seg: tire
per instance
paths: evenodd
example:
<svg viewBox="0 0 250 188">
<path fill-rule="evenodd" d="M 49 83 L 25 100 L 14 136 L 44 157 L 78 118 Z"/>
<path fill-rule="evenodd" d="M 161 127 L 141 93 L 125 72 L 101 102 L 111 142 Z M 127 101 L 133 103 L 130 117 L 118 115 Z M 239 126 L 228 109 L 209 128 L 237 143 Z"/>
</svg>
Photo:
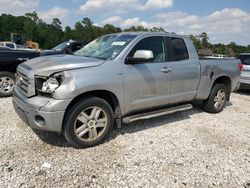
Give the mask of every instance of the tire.
<svg viewBox="0 0 250 188">
<path fill-rule="evenodd" d="M 8 97 L 12 95 L 12 93 L 15 83 L 15 78 L 14 73 L 8 72 L 3 71 L 5 72 L 0 72 L 0 97 Z"/>
<path fill-rule="evenodd" d="M 227 87 L 223 84 L 218 84 L 220 83 L 216 84 L 215 84 L 212 89 L 208 99 L 207 100 L 203 102 L 203 109 L 208 112 L 211 113 L 218 113 L 222 111 L 225 106 L 227 99 Z"/>
<path fill-rule="evenodd" d="M 73 147 L 77 148 L 81 148 L 92 147 L 101 144 L 109 134 L 113 128 L 114 119 L 113 112 L 111 107 L 105 100 L 95 97 L 88 97 L 78 102 L 70 108 L 66 114 L 63 127 L 64 127 L 63 133 L 66 139 Z"/>
</svg>

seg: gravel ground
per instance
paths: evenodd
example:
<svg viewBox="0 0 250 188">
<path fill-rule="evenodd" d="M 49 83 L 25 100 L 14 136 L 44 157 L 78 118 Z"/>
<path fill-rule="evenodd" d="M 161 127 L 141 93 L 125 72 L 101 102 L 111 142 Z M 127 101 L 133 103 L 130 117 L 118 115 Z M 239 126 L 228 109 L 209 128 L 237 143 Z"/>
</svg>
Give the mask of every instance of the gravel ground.
<svg viewBox="0 0 250 188">
<path fill-rule="evenodd" d="M 208 114 L 196 108 L 191 110 L 145 121 L 134 123 L 114 131 L 106 143 L 93 148 L 78 150 L 71 147 L 67 144 L 63 137 L 56 134 L 36 132 L 36 134 L 18 118 L 12 107 L 11 98 L 0 99 L 0 139 L 1 143 L 0 150 L 0 187 L 241 187 L 250 188 L 250 93 L 235 93 L 223 112 L 219 114 Z"/>
</svg>

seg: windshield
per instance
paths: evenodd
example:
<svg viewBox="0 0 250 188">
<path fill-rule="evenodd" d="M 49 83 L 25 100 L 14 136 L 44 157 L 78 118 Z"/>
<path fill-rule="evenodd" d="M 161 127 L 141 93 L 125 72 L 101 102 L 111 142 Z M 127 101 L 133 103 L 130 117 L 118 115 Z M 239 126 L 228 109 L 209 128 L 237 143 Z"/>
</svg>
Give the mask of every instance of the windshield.
<svg viewBox="0 0 250 188">
<path fill-rule="evenodd" d="M 91 57 L 101 59 L 105 59 L 105 60 L 109 59 L 113 59 L 117 57 L 121 52 L 136 36 L 137 35 L 127 34 L 116 34 L 112 35 L 108 35 L 98 38 L 87 45 L 73 54 L 87 57 Z"/>
<path fill-rule="evenodd" d="M 62 43 L 52 49 L 53 50 L 62 50 L 66 48 L 66 47 L 70 45 L 68 41 L 66 41 Z"/>
</svg>

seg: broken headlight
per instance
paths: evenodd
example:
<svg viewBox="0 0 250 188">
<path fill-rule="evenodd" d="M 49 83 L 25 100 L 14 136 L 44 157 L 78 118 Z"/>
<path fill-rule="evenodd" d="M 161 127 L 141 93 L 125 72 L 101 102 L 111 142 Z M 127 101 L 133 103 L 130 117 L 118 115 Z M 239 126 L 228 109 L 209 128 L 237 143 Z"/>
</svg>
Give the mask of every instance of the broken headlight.
<svg viewBox="0 0 250 188">
<path fill-rule="evenodd" d="M 64 79 L 64 74 L 62 73 L 58 73 L 56 74 L 49 76 L 51 77 L 47 77 L 37 76 L 36 79 L 36 88 L 38 92 L 46 93 L 50 94 L 56 91 L 57 88 L 59 88 Z"/>
</svg>

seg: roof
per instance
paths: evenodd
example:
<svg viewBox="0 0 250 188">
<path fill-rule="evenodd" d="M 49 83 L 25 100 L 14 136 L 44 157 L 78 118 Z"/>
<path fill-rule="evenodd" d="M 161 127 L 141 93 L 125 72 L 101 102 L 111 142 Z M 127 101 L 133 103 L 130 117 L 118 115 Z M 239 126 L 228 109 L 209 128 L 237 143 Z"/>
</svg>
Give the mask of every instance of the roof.
<svg viewBox="0 0 250 188">
<path fill-rule="evenodd" d="M 159 32 L 147 31 L 143 32 L 137 31 L 139 32 L 135 32 L 131 31 L 133 32 L 129 32 L 113 33 L 114 34 L 128 34 L 140 36 L 155 35 L 160 35 L 158 34 L 163 35 L 169 36 L 176 37 L 188 38 L 189 37 L 185 35 L 181 35 L 167 32 Z M 111 33 L 110 35 L 112 35 Z"/>
</svg>

